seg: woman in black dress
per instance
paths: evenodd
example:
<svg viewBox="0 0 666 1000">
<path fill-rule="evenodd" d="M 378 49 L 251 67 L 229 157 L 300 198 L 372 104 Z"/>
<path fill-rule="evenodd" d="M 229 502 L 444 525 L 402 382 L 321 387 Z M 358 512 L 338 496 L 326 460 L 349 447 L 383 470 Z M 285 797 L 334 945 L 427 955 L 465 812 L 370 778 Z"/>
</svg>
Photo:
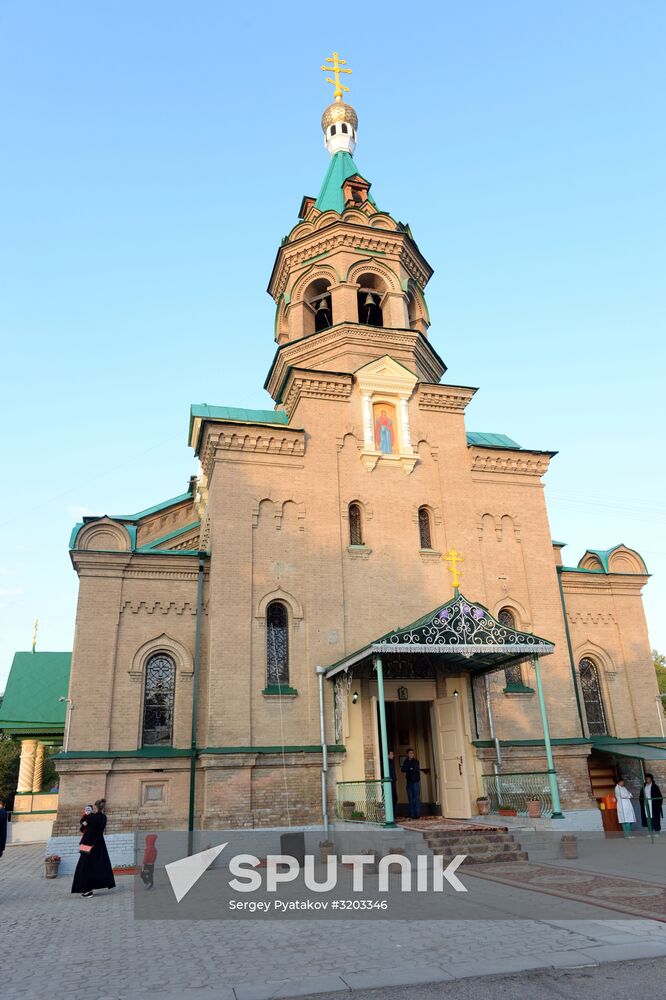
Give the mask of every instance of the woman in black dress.
<svg viewBox="0 0 666 1000">
<path fill-rule="evenodd" d="M 113 888 L 115 884 L 111 865 L 103 834 L 107 820 L 104 810 L 105 799 L 95 801 L 95 812 L 82 819 L 81 827 L 82 835 L 79 846 L 80 854 L 73 880 L 71 892 L 87 897 L 93 896 L 93 889 Z"/>
</svg>

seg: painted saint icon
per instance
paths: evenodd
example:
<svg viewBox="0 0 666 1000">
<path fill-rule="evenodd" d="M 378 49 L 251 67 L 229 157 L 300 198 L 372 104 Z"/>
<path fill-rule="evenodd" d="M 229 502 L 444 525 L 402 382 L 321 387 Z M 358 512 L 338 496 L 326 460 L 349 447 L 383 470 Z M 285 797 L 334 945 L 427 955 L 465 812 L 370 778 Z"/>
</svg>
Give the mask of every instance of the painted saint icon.
<svg viewBox="0 0 666 1000">
<path fill-rule="evenodd" d="M 395 450 L 396 433 L 395 430 L 395 413 L 392 406 L 383 404 L 377 404 L 374 409 L 374 422 L 375 444 L 376 449 L 384 454 L 392 454 Z"/>
</svg>

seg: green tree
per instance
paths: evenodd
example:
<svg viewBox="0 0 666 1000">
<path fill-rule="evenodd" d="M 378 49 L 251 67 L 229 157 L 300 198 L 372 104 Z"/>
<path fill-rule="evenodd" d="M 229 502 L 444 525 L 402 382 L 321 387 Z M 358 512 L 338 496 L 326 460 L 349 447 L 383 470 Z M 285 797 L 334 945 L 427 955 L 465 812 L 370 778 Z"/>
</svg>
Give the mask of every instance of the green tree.
<svg viewBox="0 0 666 1000">
<path fill-rule="evenodd" d="M 656 650 L 653 650 L 653 661 L 656 674 L 660 694 L 666 695 L 666 655 L 660 653 Z M 666 714 L 666 704 L 664 704 L 664 709 Z M 666 702 L 666 698 L 661 701 Z"/>
<path fill-rule="evenodd" d="M 0 733 L 0 796 L 5 802 L 8 807 L 12 806 L 18 780 L 20 752 L 20 745 L 17 740 Z"/>
</svg>

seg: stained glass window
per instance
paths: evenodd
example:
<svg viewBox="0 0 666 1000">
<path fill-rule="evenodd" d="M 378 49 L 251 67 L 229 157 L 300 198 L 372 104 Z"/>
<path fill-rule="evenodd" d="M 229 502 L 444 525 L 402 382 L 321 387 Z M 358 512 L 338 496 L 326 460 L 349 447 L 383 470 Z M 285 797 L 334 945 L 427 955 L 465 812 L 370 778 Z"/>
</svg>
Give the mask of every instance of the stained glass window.
<svg viewBox="0 0 666 1000">
<path fill-rule="evenodd" d="M 579 668 L 580 685 L 585 709 L 589 736 L 607 734 L 607 727 L 600 685 L 597 668 L 593 661 L 588 658 L 584 658 L 580 661 Z"/>
<path fill-rule="evenodd" d="M 362 521 L 361 509 L 359 503 L 351 503 L 348 508 L 349 524 L 349 541 L 350 545 L 363 545 Z"/>
<path fill-rule="evenodd" d="M 418 513 L 420 539 L 420 547 L 423 549 L 432 549 L 432 543 L 430 513 L 426 507 L 420 507 Z"/>
<path fill-rule="evenodd" d="M 523 686 L 522 670 L 520 664 L 513 664 L 505 668 L 505 683 L 506 687 L 519 687 Z M 506 628 L 514 630 L 516 626 L 515 618 L 513 612 L 507 608 L 502 608 L 497 615 L 497 620 Z"/>
<path fill-rule="evenodd" d="M 288 630 L 288 615 L 286 606 L 278 601 L 270 603 L 267 609 L 267 686 L 287 686 L 289 682 L 289 653 Z"/>
<path fill-rule="evenodd" d="M 142 742 L 143 746 L 154 745 L 171 745 L 173 734 L 173 719 L 175 684 L 175 663 L 169 656 L 160 653 L 151 656 L 146 665 Z"/>
</svg>

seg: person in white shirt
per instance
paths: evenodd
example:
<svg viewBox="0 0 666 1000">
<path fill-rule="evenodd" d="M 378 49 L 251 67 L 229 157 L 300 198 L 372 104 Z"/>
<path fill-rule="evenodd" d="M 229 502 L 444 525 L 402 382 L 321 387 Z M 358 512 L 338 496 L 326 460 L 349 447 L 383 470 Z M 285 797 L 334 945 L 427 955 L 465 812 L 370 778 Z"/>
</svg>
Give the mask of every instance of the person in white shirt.
<svg viewBox="0 0 666 1000">
<path fill-rule="evenodd" d="M 621 825 L 625 837 L 629 837 L 633 836 L 631 832 L 632 824 L 636 822 L 636 816 L 631 802 L 632 796 L 631 792 L 625 786 L 624 778 L 619 778 L 615 788 L 615 796 L 617 804 L 617 812 L 618 820 Z"/>
</svg>

